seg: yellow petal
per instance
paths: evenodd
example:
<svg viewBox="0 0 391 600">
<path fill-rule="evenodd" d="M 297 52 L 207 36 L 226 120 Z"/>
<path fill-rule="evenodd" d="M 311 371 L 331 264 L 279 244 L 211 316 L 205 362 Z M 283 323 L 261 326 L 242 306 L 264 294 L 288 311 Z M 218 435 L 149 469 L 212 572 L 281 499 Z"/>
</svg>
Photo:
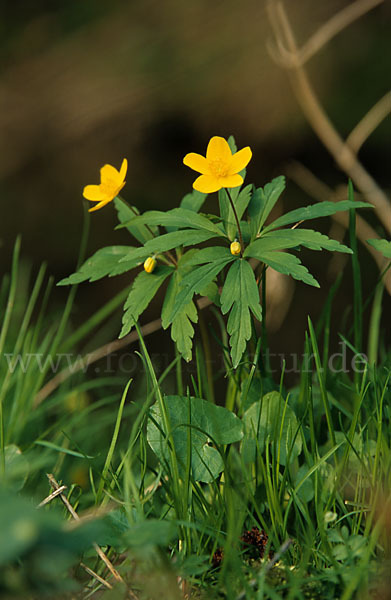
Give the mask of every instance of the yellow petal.
<svg viewBox="0 0 391 600">
<path fill-rule="evenodd" d="M 101 202 L 90 209 L 89 208 L 89 212 L 92 212 L 98 210 L 102 208 L 112 200 L 111 198 L 106 199 L 102 201 Z"/>
<path fill-rule="evenodd" d="M 212 193 L 219 190 L 223 187 L 222 180 L 217 178 L 212 175 L 203 174 L 196 179 L 193 184 L 193 188 L 203 193 Z"/>
<path fill-rule="evenodd" d="M 183 162 L 185 165 L 196 171 L 200 173 L 205 174 L 209 172 L 208 163 L 205 157 L 201 156 L 200 154 L 194 153 L 189 153 L 184 157 Z"/>
<path fill-rule="evenodd" d="M 124 158 L 120 169 L 119 175 L 121 180 L 124 181 L 126 176 L 128 166 L 128 162 L 126 158 Z"/>
<path fill-rule="evenodd" d="M 229 175 L 220 179 L 220 187 L 228 188 L 232 188 L 240 186 L 243 182 L 243 178 L 238 174 L 232 174 L 234 175 Z"/>
<path fill-rule="evenodd" d="M 225 162 L 229 162 L 232 158 L 232 154 L 229 146 L 227 142 L 224 138 L 217 136 L 213 136 L 208 145 L 206 155 L 207 160 L 210 161 L 220 160 Z"/>
<path fill-rule="evenodd" d="M 97 202 L 101 201 L 105 198 L 105 194 L 101 189 L 99 185 L 86 185 L 83 190 L 83 197 L 90 201 Z"/>
<path fill-rule="evenodd" d="M 115 188 L 112 193 L 110 198 L 111 200 L 115 198 L 119 193 L 125 185 L 126 184 L 125 180 L 121 185 Z"/>
<path fill-rule="evenodd" d="M 241 150 L 235 153 L 232 157 L 230 167 L 227 175 L 232 175 L 238 173 L 246 167 L 252 157 L 252 152 L 250 147 L 246 147 Z"/>
<path fill-rule="evenodd" d="M 122 182 L 120 175 L 116 168 L 111 165 L 107 164 L 100 169 L 101 182 L 103 183 L 108 181 L 113 182 L 118 182 L 118 184 Z"/>
</svg>

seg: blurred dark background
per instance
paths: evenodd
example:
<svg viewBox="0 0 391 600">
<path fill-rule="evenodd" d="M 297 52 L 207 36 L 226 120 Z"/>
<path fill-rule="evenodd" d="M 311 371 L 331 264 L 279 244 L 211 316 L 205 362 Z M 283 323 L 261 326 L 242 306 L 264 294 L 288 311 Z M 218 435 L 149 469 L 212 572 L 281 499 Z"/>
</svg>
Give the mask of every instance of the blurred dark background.
<svg viewBox="0 0 391 600">
<path fill-rule="evenodd" d="M 203 154 L 211 135 L 235 136 L 239 148 L 249 145 L 254 151 L 247 178 L 260 186 L 285 170 L 285 165 L 294 159 L 301 162 L 331 187 L 346 183 L 346 176 L 339 171 L 308 125 L 294 97 L 285 71 L 276 66 L 266 48 L 272 37 L 264 0 L 187 1 L 120 0 L 3 1 L 1 27 L 2 51 L 0 91 L 1 184 L 0 270 L 9 270 L 14 237 L 21 232 L 23 253 L 35 266 L 45 260 L 57 280 L 74 271 L 83 222 L 82 187 L 89 183 L 99 183 L 99 168 L 107 162 L 119 167 L 123 158 L 128 157 L 129 167 L 123 197 L 144 210 L 173 208 L 190 189 L 194 174 L 182 164 L 183 155 L 192 151 Z M 314 87 L 341 134 L 346 135 L 378 99 L 386 93 L 390 85 L 390 30 L 391 2 L 385 2 L 344 30 L 314 57 L 307 66 Z M 307 264 L 325 289 L 319 292 L 297 284 L 290 311 L 302 333 L 297 341 L 289 319 L 281 323 L 283 334 L 274 343 L 290 350 L 297 343 L 301 347 L 307 312 L 319 309 L 331 282 L 326 276 L 330 255 L 309 252 Z M 303 42 L 323 23 L 351 1 L 288 0 L 285 4 L 299 41 Z M 390 189 L 390 119 L 386 120 L 374 131 L 359 154 L 363 163 L 384 189 Z M 128 243 L 127 233 L 113 230 L 116 223 L 114 207 L 110 205 L 92 215 L 88 254 L 105 245 Z M 79 297 L 79 319 L 102 304 L 124 285 L 124 277 L 81 286 Z M 290 181 L 279 211 L 310 203 L 312 199 Z M 362 257 L 371 272 L 365 283 L 370 287 L 377 278 L 372 258 Z M 348 302 L 350 281 L 347 277 L 341 303 Z M 62 303 L 67 289 L 58 288 L 55 298 Z M 146 317 L 158 316 L 155 305 Z"/>
</svg>

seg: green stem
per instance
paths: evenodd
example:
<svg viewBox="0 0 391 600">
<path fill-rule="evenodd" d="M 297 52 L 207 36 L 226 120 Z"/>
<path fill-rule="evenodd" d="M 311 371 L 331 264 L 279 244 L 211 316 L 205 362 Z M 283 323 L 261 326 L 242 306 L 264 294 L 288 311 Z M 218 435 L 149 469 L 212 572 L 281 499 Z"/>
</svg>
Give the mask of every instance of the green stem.
<svg viewBox="0 0 391 600">
<path fill-rule="evenodd" d="M 201 335 L 202 345 L 204 353 L 209 394 L 209 399 L 213 404 L 215 400 L 214 396 L 213 373 L 211 364 L 212 362 L 209 337 L 206 325 L 203 317 L 202 312 L 196 304 L 197 308 L 198 316 Z"/>
<path fill-rule="evenodd" d="M 21 237 L 18 237 L 15 244 L 14 249 L 12 264 L 10 285 L 7 305 L 0 335 L 0 356 L 2 354 L 10 322 L 15 300 L 17 287 L 18 271 L 19 257 L 21 241 Z M 4 429 L 3 399 L 1 396 L 0 401 L 0 474 L 2 478 L 5 474 L 5 455 L 4 444 L 5 446 Z M 5 389 L 3 385 L 1 391 Z"/>
<path fill-rule="evenodd" d="M 238 231 L 239 238 L 241 249 L 241 257 L 243 257 L 244 249 L 244 244 L 242 234 L 238 217 L 232 198 L 228 189 L 229 188 L 226 188 L 226 192 L 228 196 L 233 212 L 235 218 Z"/>
</svg>

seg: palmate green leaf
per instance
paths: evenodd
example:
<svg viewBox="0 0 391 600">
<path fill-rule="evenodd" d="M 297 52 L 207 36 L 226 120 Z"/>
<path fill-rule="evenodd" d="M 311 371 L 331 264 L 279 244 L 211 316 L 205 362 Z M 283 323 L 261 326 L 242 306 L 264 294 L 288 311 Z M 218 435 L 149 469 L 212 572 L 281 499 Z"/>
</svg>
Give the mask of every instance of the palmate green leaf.
<svg viewBox="0 0 391 600">
<path fill-rule="evenodd" d="M 285 188 L 285 176 L 279 176 L 263 187 L 265 188 L 259 188 L 253 191 L 248 207 L 248 212 L 250 219 L 250 227 L 252 239 L 256 237 L 261 229 L 277 201 Z"/>
<path fill-rule="evenodd" d="M 366 242 L 380 252 L 385 258 L 387 258 L 391 259 L 391 242 L 384 239 L 370 239 Z"/>
<path fill-rule="evenodd" d="M 224 236 L 224 233 L 220 227 L 214 224 L 208 219 L 191 210 L 180 208 L 176 208 L 165 212 L 161 211 L 148 211 L 123 225 L 118 226 L 117 228 L 124 226 L 132 226 L 136 224 L 142 224 L 168 226 L 182 228 L 188 228 L 205 230 L 216 234 L 216 237 Z"/>
<path fill-rule="evenodd" d="M 246 463 L 255 462 L 257 453 L 263 453 L 267 442 L 271 444 L 272 450 L 279 458 L 279 462 L 285 466 L 289 455 L 292 461 L 301 453 L 302 447 L 301 437 L 297 434 L 298 426 L 298 421 L 293 411 L 278 392 L 272 391 L 256 402 L 244 413 L 243 420 L 245 431 L 245 436 L 242 445 L 242 456 Z"/>
<path fill-rule="evenodd" d="M 242 259 L 236 259 L 228 272 L 221 296 L 221 310 L 224 315 L 230 311 L 227 326 L 227 330 L 230 336 L 231 356 L 234 368 L 237 367 L 245 350 L 247 341 L 250 339 L 252 330 L 250 310 L 258 320 L 262 320 L 262 310 L 260 305 L 259 292 L 253 271 L 248 262 Z"/>
<path fill-rule="evenodd" d="M 163 329 L 167 329 L 171 325 L 171 337 L 175 343 L 179 352 L 187 362 L 191 360 L 192 356 L 192 341 L 194 334 L 194 329 L 191 322 L 197 323 L 198 317 L 196 307 L 192 301 L 185 305 L 181 311 L 177 313 L 171 324 L 169 317 L 172 313 L 179 288 L 180 276 L 180 271 L 176 270 L 173 275 L 168 286 L 161 314 Z"/>
<path fill-rule="evenodd" d="M 164 401 L 171 427 L 174 447 L 178 463 L 179 475 L 182 479 L 186 477 L 186 466 L 190 461 L 191 469 L 191 474 L 196 481 L 209 482 L 213 481 L 225 467 L 220 454 L 217 449 L 209 445 L 211 441 L 219 445 L 225 445 L 239 441 L 243 438 L 243 425 L 239 418 L 233 413 L 226 409 L 199 398 L 180 396 L 165 396 Z M 157 402 L 151 409 L 151 418 L 148 422 L 147 429 L 147 436 L 148 442 L 154 452 L 163 465 L 169 464 L 170 459 L 168 441 L 163 435 L 163 420 Z M 187 455 L 191 448 L 191 458 Z"/>
<path fill-rule="evenodd" d="M 199 262 L 206 262 L 207 257 L 214 256 L 214 259 L 208 259 L 213 261 L 203 265 L 194 269 L 184 277 L 180 284 L 181 289 L 176 298 L 172 313 L 168 322 L 172 322 L 177 314 L 181 312 L 184 308 L 192 299 L 195 293 L 200 293 L 206 289 L 209 284 L 215 279 L 218 274 L 224 267 L 235 259 L 227 248 L 215 247 L 198 251 L 191 260 L 187 263 L 193 265 Z M 205 258 L 199 258 L 202 254 Z"/>
<path fill-rule="evenodd" d="M 145 254 L 145 251 L 148 255 L 162 253 L 166 251 L 171 250 L 180 246 L 188 246 L 206 241 L 216 236 L 215 233 L 202 230 L 187 229 L 185 230 L 175 231 L 164 234 L 145 243 L 144 247 L 140 250 Z M 122 262 L 125 262 L 135 260 L 131 254 L 123 257 Z"/>
<path fill-rule="evenodd" d="M 294 223 L 315 218 L 329 216 L 337 212 L 360 208 L 370 208 L 373 206 L 368 203 L 360 201 L 351 201 L 347 200 L 345 201 L 335 202 L 327 201 L 294 210 L 285 214 L 274 221 L 263 230 L 264 234 L 268 231 Z"/>
<path fill-rule="evenodd" d="M 246 250 L 246 255 L 258 259 L 271 267 L 277 271 L 287 275 L 290 275 L 294 278 L 314 287 L 320 287 L 319 284 L 297 257 L 286 252 L 272 251 L 261 251 L 257 252 L 256 250 L 252 249 L 247 253 L 249 246 Z"/>
<path fill-rule="evenodd" d="M 140 214 L 138 209 L 134 206 L 129 206 L 121 197 L 116 197 L 114 200 L 114 204 L 117 211 L 118 220 L 119 220 L 121 224 L 125 224 Z M 133 237 L 141 243 L 144 243 L 149 240 L 153 239 L 154 235 L 158 232 L 156 227 L 152 227 L 149 229 L 143 224 L 128 225 L 126 227 Z"/>
<path fill-rule="evenodd" d="M 352 254 L 352 250 L 346 246 L 335 240 L 331 239 L 325 235 L 313 230 L 299 229 L 280 229 L 263 234 L 246 248 L 244 255 L 251 256 L 253 251 L 257 252 L 277 250 L 302 246 L 306 247 L 313 250 L 319 250 L 326 249 L 330 251 L 337 251 Z"/>
<path fill-rule="evenodd" d="M 143 271 L 138 274 L 134 281 L 130 292 L 124 306 L 125 311 L 123 316 L 122 323 L 123 323 L 119 338 L 121 338 L 128 334 L 137 321 L 139 317 L 147 307 L 166 278 L 174 272 L 173 268 L 165 266 L 158 266 L 153 273 L 147 273 Z"/>
<path fill-rule="evenodd" d="M 219 192 L 219 198 L 220 212 L 228 238 L 232 241 L 238 236 L 236 223 L 232 208 L 225 189 L 221 189 Z M 238 188 L 239 191 L 235 199 L 234 203 L 239 221 L 240 221 L 250 201 L 253 187 L 251 184 L 242 189 Z"/>
<path fill-rule="evenodd" d="M 142 263 L 143 256 L 145 258 L 149 255 L 138 248 L 127 246 L 112 246 L 100 249 L 84 263 L 77 272 L 61 280 L 57 285 L 61 286 L 65 285 L 76 284 L 89 280 L 91 282 L 98 280 L 106 276 L 113 276 L 121 274 Z M 127 263 L 123 263 L 119 262 L 125 257 L 128 257 Z"/>
<path fill-rule="evenodd" d="M 210 247 L 201 249 L 197 249 L 187 261 L 187 266 L 192 266 L 202 264 L 209 262 L 213 262 L 224 258 L 233 257 L 227 247 L 217 246 Z"/>
</svg>

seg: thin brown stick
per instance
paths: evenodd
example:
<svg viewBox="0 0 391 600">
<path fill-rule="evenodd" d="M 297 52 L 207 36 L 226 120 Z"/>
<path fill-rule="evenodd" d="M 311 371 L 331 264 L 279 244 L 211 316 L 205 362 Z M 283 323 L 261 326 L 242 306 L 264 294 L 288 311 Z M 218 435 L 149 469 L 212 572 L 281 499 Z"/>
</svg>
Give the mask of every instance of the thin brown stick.
<svg viewBox="0 0 391 600">
<path fill-rule="evenodd" d="M 113 589 L 113 586 L 94 571 L 82 562 L 81 561 L 80 565 L 85 571 L 103 585 L 108 589 Z"/>
<path fill-rule="evenodd" d="M 351 132 L 347 138 L 345 143 L 349 146 L 351 150 L 357 154 L 362 145 L 383 120 L 388 116 L 391 116 L 391 92 L 387 92 L 367 113 Z"/>
<path fill-rule="evenodd" d="M 124 583 L 124 580 L 115 568 L 107 556 L 100 547 L 99 545 L 94 542 L 93 546 L 98 555 L 104 563 L 115 579 L 119 582 Z M 70 514 L 76 521 L 80 521 L 80 518 L 64 494 L 60 492 L 60 498 Z M 52 474 L 48 473 L 47 476 L 50 484 L 54 491 L 59 491 L 60 486 Z"/>
<path fill-rule="evenodd" d="M 62 485 L 54 491 L 43 500 L 41 501 L 37 507 L 37 508 L 41 508 L 42 507 L 50 502 L 64 491 L 67 487 L 66 485 Z"/>
<path fill-rule="evenodd" d="M 114 340 L 106 344 L 77 360 L 71 365 L 60 372 L 46 383 L 37 394 L 34 400 L 33 408 L 37 408 L 54 390 L 70 376 L 86 368 L 101 359 L 113 353 L 138 340 L 138 335 L 135 330 L 123 338 L 118 340 Z M 141 327 L 143 337 L 147 336 L 161 329 L 162 326 L 161 317 L 148 323 Z M 211 301 L 207 298 L 201 298 L 197 300 L 198 309 L 202 309 L 211 304 Z"/>
<path fill-rule="evenodd" d="M 384 0 L 358 0 L 350 4 L 333 16 L 316 31 L 302 46 L 298 52 L 293 54 L 283 46 L 279 45 L 279 50 L 288 69 L 298 65 L 303 65 L 309 60 L 331 40 L 335 36 L 372 9 L 384 2 Z"/>
<path fill-rule="evenodd" d="M 291 81 L 295 94 L 303 112 L 314 131 L 333 157 L 338 165 L 352 180 L 355 185 L 362 193 L 368 201 L 372 203 L 379 218 L 388 233 L 391 233 L 391 208 L 387 197 L 372 177 L 365 169 L 349 146 L 346 145 L 344 141 L 334 127 L 319 101 L 302 66 L 297 61 L 289 70 Z M 298 50 L 293 32 L 281 0 L 268 0 L 268 9 L 271 22 L 279 48 L 286 46 L 291 54 L 297 57 Z"/>
</svg>

